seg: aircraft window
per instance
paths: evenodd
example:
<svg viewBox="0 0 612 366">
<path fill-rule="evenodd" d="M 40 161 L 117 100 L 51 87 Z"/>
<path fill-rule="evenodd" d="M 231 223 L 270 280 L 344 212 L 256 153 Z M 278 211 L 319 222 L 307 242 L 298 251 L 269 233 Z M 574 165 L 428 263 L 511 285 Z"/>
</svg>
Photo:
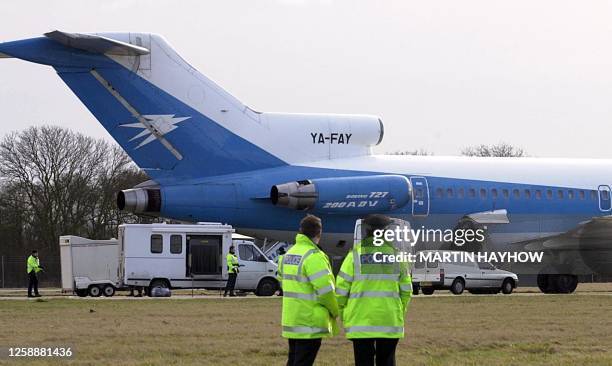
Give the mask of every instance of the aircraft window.
<svg viewBox="0 0 612 366">
<path fill-rule="evenodd" d="M 163 239 L 162 235 L 158 234 L 152 234 L 150 238 L 150 249 L 151 253 L 157 254 L 162 253 L 163 249 Z"/>
<path fill-rule="evenodd" d="M 528 189 L 526 189 L 525 192 L 525 197 L 528 199 L 532 198 L 531 197 L 531 191 Z"/>
<path fill-rule="evenodd" d="M 520 197 L 520 190 L 518 189 L 514 189 L 513 192 L 513 197 L 517 199 L 521 198 Z"/>
<path fill-rule="evenodd" d="M 552 190 L 548 189 L 547 191 L 546 189 L 546 195 L 547 199 L 552 199 L 553 195 Z"/>
<path fill-rule="evenodd" d="M 468 196 L 471 198 L 475 198 L 476 193 L 474 188 L 470 188 L 468 191 Z"/>
<path fill-rule="evenodd" d="M 463 188 L 459 188 L 457 191 L 457 198 L 464 198 L 464 190 Z"/>
<path fill-rule="evenodd" d="M 503 197 L 504 199 L 508 199 L 509 197 L 509 193 L 508 189 L 503 189 L 502 191 Z"/>
<path fill-rule="evenodd" d="M 602 201 L 603 200 L 606 201 L 610 199 L 610 195 L 609 191 L 605 190 L 601 190 L 600 192 Z"/>
<path fill-rule="evenodd" d="M 452 198 L 453 196 L 453 190 L 452 188 L 448 188 L 447 191 L 447 197 Z"/>
<path fill-rule="evenodd" d="M 182 252 L 182 236 L 180 235 L 171 235 L 170 240 L 170 253 L 173 254 L 181 254 Z"/>
<path fill-rule="evenodd" d="M 589 191 L 591 192 L 590 195 L 591 200 L 596 200 L 597 198 L 597 192 L 593 190 Z"/>
<path fill-rule="evenodd" d="M 435 196 L 438 198 L 442 198 L 443 196 L 443 192 L 442 188 L 437 188 L 436 191 Z"/>
<path fill-rule="evenodd" d="M 537 199 L 541 199 L 542 197 L 542 195 L 541 190 L 536 190 L 535 193 L 535 198 Z"/>
<path fill-rule="evenodd" d="M 480 188 L 480 196 L 481 198 L 485 198 L 487 197 L 487 193 L 486 189 L 482 188 L 481 190 Z"/>
<path fill-rule="evenodd" d="M 562 190 L 558 190 L 557 193 L 557 197 L 558 199 L 562 199 L 564 198 L 564 194 Z"/>
<path fill-rule="evenodd" d="M 492 190 L 491 188 L 491 195 L 493 199 L 496 199 L 498 197 L 498 193 L 497 189 L 493 188 Z"/>
<path fill-rule="evenodd" d="M 574 199 L 574 191 L 572 190 L 568 190 L 567 195 L 568 195 L 568 199 Z"/>
<path fill-rule="evenodd" d="M 586 199 L 585 198 L 585 192 L 584 190 L 580 190 L 579 193 L 579 198 L 582 200 Z"/>
</svg>

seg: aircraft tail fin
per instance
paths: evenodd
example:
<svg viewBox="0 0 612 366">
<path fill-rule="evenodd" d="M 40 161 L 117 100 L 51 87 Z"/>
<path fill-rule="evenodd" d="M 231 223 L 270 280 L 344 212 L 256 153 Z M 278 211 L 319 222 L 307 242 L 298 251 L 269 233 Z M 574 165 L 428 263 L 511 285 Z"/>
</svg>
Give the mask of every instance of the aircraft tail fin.
<svg viewBox="0 0 612 366">
<path fill-rule="evenodd" d="M 0 44 L 0 57 L 13 57 L 52 66 L 63 80 L 135 162 L 155 180 L 203 177 L 235 173 L 284 165 L 284 161 L 245 138 L 243 132 L 262 125 L 257 114 L 192 67 L 175 52 L 161 36 L 143 33 L 82 34 L 54 31 L 41 37 Z"/>
</svg>

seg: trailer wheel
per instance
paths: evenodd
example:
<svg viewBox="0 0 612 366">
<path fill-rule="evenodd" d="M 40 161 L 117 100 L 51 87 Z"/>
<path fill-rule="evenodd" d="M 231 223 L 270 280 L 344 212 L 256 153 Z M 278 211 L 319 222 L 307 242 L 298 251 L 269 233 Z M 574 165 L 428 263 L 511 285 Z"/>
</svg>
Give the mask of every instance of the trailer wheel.
<svg viewBox="0 0 612 366">
<path fill-rule="evenodd" d="M 89 287 L 88 292 L 91 297 L 97 297 L 101 296 L 102 292 L 101 288 L 100 287 L 96 285 L 93 285 Z"/>
<path fill-rule="evenodd" d="M 276 280 L 269 278 L 263 278 L 259 283 L 255 293 L 258 296 L 271 296 L 275 294 L 278 289 L 278 283 Z"/>
<path fill-rule="evenodd" d="M 82 297 L 86 297 L 88 294 L 88 289 L 76 289 L 75 291 L 77 295 L 77 296 Z"/>
<path fill-rule="evenodd" d="M 115 287 L 111 285 L 105 285 L 103 288 L 103 295 L 106 297 L 112 297 L 115 293 Z"/>
</svg>

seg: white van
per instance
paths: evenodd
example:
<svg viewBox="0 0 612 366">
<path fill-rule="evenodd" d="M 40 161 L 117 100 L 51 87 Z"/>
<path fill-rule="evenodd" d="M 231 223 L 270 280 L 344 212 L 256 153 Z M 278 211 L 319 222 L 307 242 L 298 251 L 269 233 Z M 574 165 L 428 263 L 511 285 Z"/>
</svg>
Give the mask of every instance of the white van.
<svg viewBox="0 0 612 366">
<path fill-rule="evenodd" d="M 215 223 L 201 223 L 192 225 L 176 224 L 124 224 L 119 226 L 119 277 L 122 285 L 129 287 L 143 287 L 148 294 L 152 288 L 195 288 L 216 289 L 225 288 L 228 277 L 226 258 L 230 245 L 234 245 L 240 266 L 235 289 L 254 293 L 260 296 L 272 296 L 280 286 L 275 278 L 277 270 L 276 264 L 270 261 L 254 243 L 252 238 L 235 235 L 232 226 Z M 232 241 L 232 235 L 238 236 Z"/>
<path fill-rule="evenodd" d="M 454 251 L 431 251 L 416 252 L 416 261 L 412 267 L 412 280 L 416 295 L 420 289 L 425 295 L 432 295 L 436 289 L 449 289 L 453 293 L 459 295 L 466 289 L 472 293 L 497 293 L 501 291 L 505 294 L 510 294 L 518 286 L 518 276 L 511 272 L 499 269 L 487 262 L 478 262 L 469 260 L 452 262 L 434 260 L 430 261 L 426 260 L 428 254 L 430 259 L 434 253 L 438 253 L 441 258 L 445 252 L 451 255 L 455 252 L 458 258 L 462 252 Z"/>
</svg>

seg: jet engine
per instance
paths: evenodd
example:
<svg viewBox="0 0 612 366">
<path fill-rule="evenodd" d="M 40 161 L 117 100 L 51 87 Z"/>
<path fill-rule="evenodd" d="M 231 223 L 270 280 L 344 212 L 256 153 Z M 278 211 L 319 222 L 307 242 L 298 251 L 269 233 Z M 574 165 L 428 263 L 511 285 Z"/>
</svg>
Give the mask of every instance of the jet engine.
<svg viewBox="0 0 612 366">
<path fill-rule="evenodd" d="M 120 191 L 117 196 L 117 206 L 120 210 L 127 211 L 138 214 L 154 214 L 159 213 L 161 206 L 161 196 L 160 189 L 134 188 Z"/>
<path fill-rule="evenodd" d="M 310 210 L 314 212 L 348 214 L 363 214 L 389 212 L 405 206 L 410 200 L 412 193 L 410 181 L 404 176 L 398 175 L 376 175 L 368 176 L 329 178 L 297 181 L 276 185 L 271 188 L 270 197 L 274 205 L 299 210 Z"/>
</svg>

